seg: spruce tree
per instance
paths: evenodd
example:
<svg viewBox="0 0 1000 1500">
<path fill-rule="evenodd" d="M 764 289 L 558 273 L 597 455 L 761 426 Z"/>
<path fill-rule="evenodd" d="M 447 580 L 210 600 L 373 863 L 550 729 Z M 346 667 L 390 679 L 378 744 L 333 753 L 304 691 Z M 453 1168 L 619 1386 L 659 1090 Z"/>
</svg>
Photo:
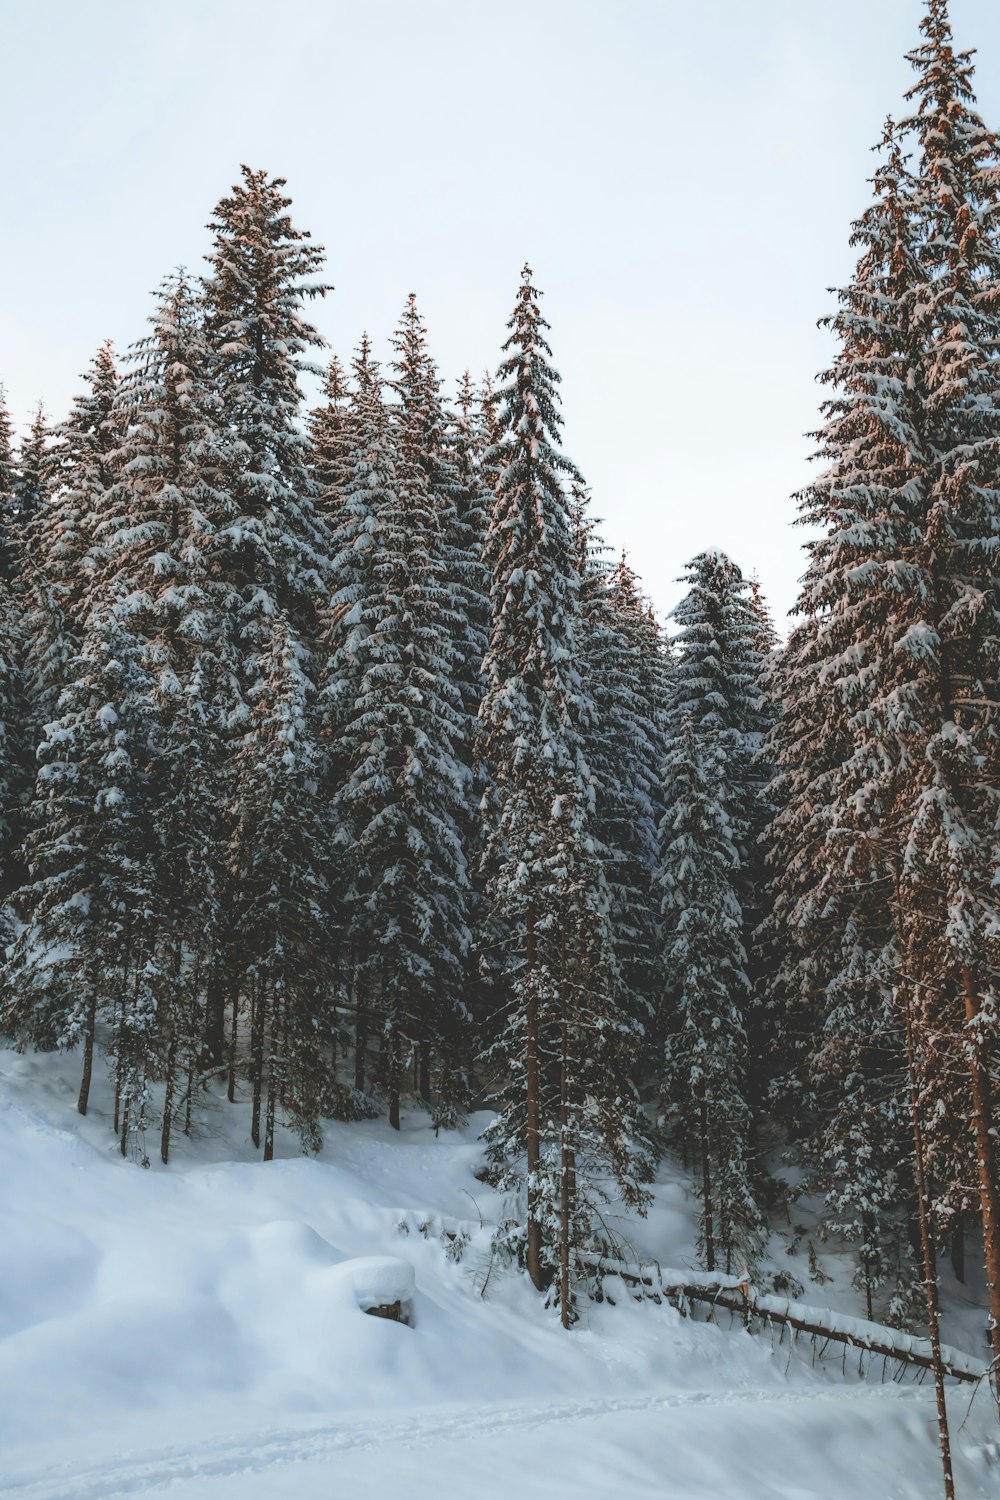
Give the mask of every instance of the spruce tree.
<svg viewBox="0 0 1000 1500">
<path fill-rule="evenodd" d="M 748 1155 L 750 1112 L 746 1097 L 747 1041 L 744 1014 L 750 991 L 742 939 L 743 915 L 738 893 L 741 859 L 734 838 L 734 821 L 725 801 L 729 786 L 727 740 L 705 716 L 699 723 L 685 710 L 664 763 L 668 807 L 662 823 L 663 851 L 659 874 L 664 912 L 664 980 L 671 997 L 672 1021 L 667 1040 L 664 1097 L 669 1116 L 701 1160 L 702 1250 L 707 1269 L 741 1270 L 754 1262 L 761 1246 L 762 1225 L 753 1190 Z"/>
<path fill-rule="evenodd" d="M 279 1108 L 284 1109 L 307 1150 L 320 1148 L 319 1124 L 330 1089 L 332 1026 L 332 957 L 325 917 L 324 823 L 319 802 L 312 714 L 313 687 L 303 668 L 304 652 L 287 620 L 279 620 L 272 634 L 270 650 L 258 658 L 259 675 L 248 694 L 253 723 L 237 749 L 235 831 L 237 906 L 235 932 L 245 994 L 250 998 L 250 1075 L 253 1098 L 251 1132 L 255 1146 L 263 1143 L 263 1160 L 272 1159 Z"/>
<path fill-rule="evenodd" d="M 658 997 L 658 904 L 654 889 L 658 852 L 658 824 L 662 811 L 662 766 L 664 754 L 665 661 L 657 627 L 651 623 L 635 577 L 623 559 L 613 570 L 607 566 L 594 520 L 587 514 L 588 496 L 578 485 L 571 491 L 571 513 L 580 579 L 580 617 L 577 634 L 581 675 L 593 709 L 584 732 L 584 752 L 595 783 L 594 834 L 603 849 L 619 1002 L 650 1035 Z"/>
<path fill-rule="evenodd" d="M 323 403 L 312 411 L 309 418 L 310 465 L 316 492 L 315 502 L 317 511 L 329 536 L 339 523 L 344 491 L 348 475 L 347 467 L 352 443 L 349 384 L 341 362 L 334 354 L 324 376 Z"/>
<path fill-rule="evenodd" d="M 308 653 L 316 638 L 328 562 L 326 538 L 315 509 L 315 484 L 309 473 L 309 442 L 298 421 L 302 402 L 298 374 L 316 369 L 304 356 L 323 341 L 303 316 L 304 303 L 329 289 L 314 279 L 323 262 L 323 250 L 292 223 L 283 180 L 243 166 L 241 180 L 217 205 L 210 225 L 213 242 L 202 290 L 214 388 L 225 414 L 227 457 L 218 482 L 231 507 L 231 517 L 213 531 L 208 566 L 230 597 L 228 653 L 233 659 L 242 698 L 230 717 L 231 751 L 245 767 L 254 760 L 242 738 L 265 732 L 265 722 L 252 712 L 249 700 L 261 678 L 262 664 L 274 660 L 279 637 L 307 679 L 314 673 Z M 220 940 L 207 1003 L 205 1050 L 212 1063 L 223 1061 L 226 1005 L 231 1007 L 231 1030 L 238 1023 L 239 977 L 234 967 L 236 891 L 223 885 L 218 898 Z M 237 837 L 237 815 L 243 793 L 236 782 L 224 811 L 230 839 Z M 241 868 L 249 852 L 233 846 L 228 859 L 229 869 Z"/>
<path fill-rule="evenodd" d="M 95 612 L 90 615 L 61 696 L 59 716 L 48 724 L 37 754 L 40 765 L 25 855 L 30 875 L 16 902 L 22 925 L 8 961 L 6 1028 L 22 1042 L 44 1047 L 84 1045 L 79 1110 L 86 1114 L 99 1024 L 109 1027 L 117 1068 L 116 1127 L 121 1113 L 122 1152 L 144 1127 L 149 1076 L 155 1047 L 155 1003 L 150 988 L 151 971 L 142 939 L 149 897 L 149 854 L 143 779 L 146 680 L 131 639 L 112 614 Z"/>
<path fill-rule="evenodd" d="M 54 429 L 52 444 L 48 448 L 40 412 L 22 459 L 18 503 L 18 556 L 26 597 L 26 683 L 33 719 L 38 726 L 54 715 L 71 659 L 79 651 L 99 564 L 93 538 L 116 477 L 115 458 L 120 442 L 116 403 L 117 373 L 111 347 L 107 342 L 99 348 L 84 379 L 86 383 L 67 420 Z"/>
<path fill-rule="evenodd" d="M 421 1092 L 430 1099 L 432 1058 L 437 1070 L 437 1121 L 444 1122 L 465 1102 L 464 1059 L 467 1050 L 464 960 L 468 945 L 468 880 L 463 837 L 470 785 L 466 718 L 459 688 L 453 644 L 464 601 L 456 597 L 450 555 L 452 510 L 425 464 L 421 433 L 407 429 L 421 412 L 391 415 L 383 399 L 381 377 L 365 340 L 355 363 L 356 396 L 352 416 L 355 438 L 340 525 L 333 535 L 333 583 L 324 702 L 329 750 L 339 772 L 333 805 L 334 834 L 346 852 L 345 900 L 349 911 L 354 959 L 352 984 L 360 1006 L 357 1046 L 363 1054 L 368 1014 L 377 1009 L 382 1019 L 382 1075 L 389 1102 L 390 1123 L 399 1128 L 404 1052 L 417 1049 Z"/>
<path fill-rule="evenodd" d="M 47 457 L 50 445 L 50 433 L 43 407 L 39 404 L 32 419 L 28 432 L 19 447 L 12 491 L 9 525 L 10 546 L 15 555 L 19 554 L 19 542 L 41 506 L 46 490 L 48 471 Z"/>
<path fill-rule="evenodd" d="M 223 937 L 218 901 L 228 855 L 218 814 L 232 792 L 226 753 L 226 724 L 241 702 L 228 622 L 235 611 L 232 592 L 210 566 L 215 536 L 233 520 L 232 500 L 223 486 L 228 440 L 221 403 L 215 391 L 200 299 L 183 271 L 163 282 L 151 320 L 152 333 L 133 348 L 120 403 L 124 435 L 119 457 L 120 478 L 108 498 L 107 513 L 95 536 L 103 557 L 102 595 L 133 638 L 147 675 L 150 760 L 146 796 L 155 837 L 152 848 L 153 892 L 146 943 L 154 957 L 164 1077 L 160 1154 L 167 1161 L 174 1115 L 183 1103 L 188 1108 L 191 1081 L 200 1073 L 206 980 Z"/>
<path fill-rule="evenodd" d="M 582 733 L 590 713 L 576 663 L 580 584 L 568 500 L 561 479 L 580 480 L 577 471 L 559 449 L 558 383 L 530 269 L 525 267 L 500 370 L 499 442 L 487 457 L 501 473 L 485 552 L 492 571 L 492 624 L 485 666 L 482 752 L 490 772 L 484 857 L 492 918 L 506 931 L 506 1007 L 490 1058 L 500 1072 L 498 1119 L 488 1132 L 489 1148 L 503 1180 L 528 1189 L 524 1245 L 528 1274 L 540 1289 L 558 1267 L 561 1316 L 569 1325 L 578 1252 L 594 1242 L 601 1174 L 629 1204 L 642 1205 L 641 1157 L 634 1147 L 638 1124 L 630 1071 L 638 1038 L 634 1022 L 615 1004 L 606 881 L 592 826 L 593 780 L 583 754 Z"/>
<path fill-rule="evenodd" d="M 1000 589 L 996 556 L 1000 531 L 1000 459 L 996 439 L 1000 417 L 1000 384 L 995 353 L 1000 335 L 1000 143 L 975 111 L 971 54 L 954 50 L 945 0 L 928 0 L 921 44 L 909 57 L 919 77 L 907 96 L 916 106 L 906 125 L 919 150 L 912 205 L 919 232 L 920 287 L 912 311 L 923 354 L 914 376 L 921 398 L 924 514 L 913 562 L 922 574 L 922 597 L 911 615 L 900 611 L 892 621 L 896 681 L 887 686 L 887 711 L 905 703 L 904 752 L 898 799 L 907 978 L 930 1013 L 923 1024 L 922 1051 L 934 1031 L 959 1032 L 966 1086 L 958 1093 L 951 1069 L 932 1081 L 949 1114 L 972 1117 L 994 1355 L 1000 1360 L 1000 1165 L 995 1140 L 995 1074 L 1000 1060 L 995 833 L 1000 805 Z"/>
<path fill-rule="evenodd" d="M 11 531 L 15 516 L 16 467 L 13 438 L 13 428 L 3 388 L 0 384 L 0 576 L 9 583 L 14 576 L 15 568 L 11 545 Z"/>
</svg>

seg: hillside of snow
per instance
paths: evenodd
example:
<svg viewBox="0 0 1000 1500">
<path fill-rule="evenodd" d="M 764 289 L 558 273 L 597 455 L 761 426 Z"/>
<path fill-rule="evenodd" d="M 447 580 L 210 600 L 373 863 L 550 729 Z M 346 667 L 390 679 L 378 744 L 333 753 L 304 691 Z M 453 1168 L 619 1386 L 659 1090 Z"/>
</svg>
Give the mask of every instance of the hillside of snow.
<svg viewBox="0 0 1000 1500">
<path fill-rule="evenodd" d="M 329 1126 L 321 1157 L 304 1160 L 284 1135 L 273 1163 L 256 1161 L 244 1106 L 207 1101 L 167 1169 L 122 1161 L 109 1125 L 108 1092 L 99 1090 L 86 1120 L 74 1112 L 77 1059 L 0 1054 L 0 1495 L 32 1500 L 114 1500 L 115 1496 L 168 1495 L 176 1500 L 477 1497 L 647 1497 L 665 1500 L 920 1500 L 940 1495 L 931 1386 L 858 1379 L 852 1359 L 811 1364 L 810 1349 L 772 1351 L 771 1341 L 627 1296 L 585 1308 L 580 1324 L 567 1334 L 522 1277 L 490 1263 L 490 1226 L 503 1211 L 503 1199 L 475 1178 L 481 1115 L 462 1134 L 435 1136 L 422 1112 L 410 1111 L 398 1136 L 382 1121 Z M 1000 1494 L 1000 1437 L 988 1396 L 963 1386 L 950 1395 L 961 1500 Z M 694 1208 L 682 1176 L 667 1164 L 648 1220 L 627 1230 L 637 1252 L 678 1268 L 694 1267 Z M 399 1295 L 412 1281 L 412 1327 L 365 1315 L 360 1306 L 373 1295 Z M 831 1284 L 810 1288 L 810 1300 L 859 1310 L 830 1256 Z M 954 1343 L 982 1322 L 972 1305 L 950 1309 Z"/>
</svg>

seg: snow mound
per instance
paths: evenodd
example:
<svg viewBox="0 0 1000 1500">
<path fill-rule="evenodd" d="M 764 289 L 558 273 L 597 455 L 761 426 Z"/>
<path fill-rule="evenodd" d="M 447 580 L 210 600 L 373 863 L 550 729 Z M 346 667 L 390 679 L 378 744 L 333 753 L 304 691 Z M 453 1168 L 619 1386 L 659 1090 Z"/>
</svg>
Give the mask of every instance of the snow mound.
<svg viewBox="0 0 1000 1500">
<path fill-rule="evenodd" d="M 331 1288 L 343 1293 L 363 1312 L 399 1304 L 402 1322 L 413 1324 L 416 1287 L 414 1267 L 407 1260 L 388 1256 L 370 1256 L 355 1258 L 341 1263 L 332 1269 L 328 1276 L 328 1283 Z"/>
</svg>

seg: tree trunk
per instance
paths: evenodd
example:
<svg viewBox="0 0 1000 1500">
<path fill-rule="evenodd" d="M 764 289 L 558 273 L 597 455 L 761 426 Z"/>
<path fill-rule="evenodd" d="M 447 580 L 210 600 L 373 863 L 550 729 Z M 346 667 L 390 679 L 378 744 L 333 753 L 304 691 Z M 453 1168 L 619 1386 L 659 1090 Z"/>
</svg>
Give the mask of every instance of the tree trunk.
<svg viewBox="0 0 1000 1500">
<path fill-rule="evenodd" d="M 173 1104 L 175 1089 L 176 1037 L 171 1037 L 167 1054 L 163 1112 L 160 1147 L 161 1160 L 164 1165 L 168 1164 Z"/>
<path fill-rule="evenodd" d="M 922 1130 L 919 1112 L 918 1087 L 913 1030 L 912 1001 L 904 979 L 904 1018 L 907 1056 L 910 1110 L 913 1135 L 917 1199 L 929 1337 L 932 1346 L 939 1441 L 946 1500 L 955 1500 L 949 1428 L 940 1345 L 938 1291 L 934 1245 L 930 1230 L 930 1206 L 928 1200 Z"/>
<path fill-rule="evenodd" d="M 238 987 L 234 984 L 231 995 L 231 1021 L 228 1070 L 227 1099 L 231 1103 L 235 1102 L 236 1074 L 236 1061 L 238 1037 L 238 1023 L 239 1001 Z"/>
<path fill-rule="evenodd" d="M 972 971 L 964 966 L 962 973 L 972 1093 L 974 1112 L 973 1118 L 981 1210 L 988 1303 L 990 1337 L 995 1362 L 1000 1373 L 1000 1184 L 997 1180 L 997 1163 L 994 1140 L 993 1102 L 990 1075 L 981 1032 L 976 1024 L 979 1017 L 978 989 Z"/>
<path fill-rule="evenodd" d="M 868 1247 L 873 1230 L 872 1222 L 867 1215 L 862 1215 L 862 1223 L 865 1245 L 861 1255 L 861 1260 L 865 1291 L 867 1319 L 874 1322 L 871 1278 L 870 1255 Z"/>
<path fill-rule="evenodd" d="M 422 1041 L 418 1045 L 417 1054 L 418 1090 L 420 1099 L 427 1104 L 432 1103 L 431 1093 L 430 1046 L 427 1041 Z"/>
<path fill-rule="evenodd" d="M 572 1325 L 570 1283 L 570 1245 L 572 1216 L 571 1189 L 572 1152 L 569 1133 L 569 1087 L 568 1024 L 564 1001 L 562 1022 L 560 1084 L 560 1129 L 561 1133 L 560 1172 L 560 1313 L 563 1329 L 569 1329 Z"/>
<path fill-rule="evenodd" d="M 92 988 L 87 1010 L 82 1074 L 78 1100 L 78 1112 L 86 1117 L 92 1078 L 96 1023 L 97 999 L 96 989 Z"/>
<path fill-rule="evenodd" d="M 699 1097 L 700 1145 L 702 1169 L 703 1215 L 703 1224 L 706 1270 L 711 1271 L 715 1270 L 715 1252 L 710 1153 L 710 1138 L 707 1100 L 702 1086 Z"/>
<path fill-rule="evenodd" d="M 268 1079 L 265 1120 L 263 1161 L 272 1161 L 274 1153 L 274 1141 L 276 1110 L 276 1081 L 272 1072 Z"/>
<path fill-rule="evenodd" d="M 537 1290 L 543 1290 L 544 1282 L 542 1264 L 542 1228 L 538 1213 L 538 1176 L 540 1164 L 540 1136 L 539 1131 L 540 1097 L 539 1019 L 536 980 L 536 939 L 534 910 L 529 906 L 526 922 L 526 1148 L 528 1181 L 527 1268 L 531 1281 Z"/>
<path fill-rule="evenodd" d="M 353 985 L 355 1008 L 355 1050 L 354 1087 L 359 1092 L 364 1092 L 366 1080 L 366 1061 L 369 1025 L 366 988 L 363 976 L 355 965 L 353 976 Z"/>
<path fill-rule="evenodd" d="M 961 1217 L 956 1217 L 952 1227 L 949 1239 L 949 1253 L 952 1269 L 956 1278 L 961 1284 L 965 1284 L 966 1280 L 965 1249 L 965 1226 Z"/>
<path fill-rule="evenodd" d="M 284 1039 L 283 1014 L 279 1012 L 272 1015 L 272 1020 L 268 1066 L 266 1107 L 263 1160 L 273 1161 L 276 1109 L 282 1076 Z"/>
<path fill-rule="evenodd" d="M 388 1073 L 389 1119 L 390 1126 L 397 1131 L 400 1129 L 400 1099 L 401 1073 L 400 1038 L 396 1022 L 391 1021 L 388 1038 Z"/>
<path fill-rule="evenodd" d="M 255 1148 L 260 1146 L 261 1099 L 262 1091 L 264 1023 L 263 1019 L 264 997 L 256 983 L 253 987 L 251 1002 L 251 1065 L 252 1099 L 251 1136 Z"/>
</svg>

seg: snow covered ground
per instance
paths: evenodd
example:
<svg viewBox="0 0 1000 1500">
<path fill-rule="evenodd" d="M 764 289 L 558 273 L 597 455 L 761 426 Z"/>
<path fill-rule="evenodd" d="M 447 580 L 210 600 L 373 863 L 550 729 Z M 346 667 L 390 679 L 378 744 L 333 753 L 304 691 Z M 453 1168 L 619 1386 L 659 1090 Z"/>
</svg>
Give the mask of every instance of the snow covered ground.
<svg viewBox="0 0 1000 1500">
<path fill-rule="evenodd" d="M 382 1121 L 330 1127 L 321 1159 L 301 1159 L 286 1137 L 273 1164 L 254 1161 L 245 1106 L 214 1102 L 198 1112 L 195 1141 L 178 1136 L 175 1161 L 144 1170 L 118 1157 L 102 1092 L 86 1121 L 75 1114 L 76 1059 L 0 1056 L 0 1495 L 32 1500 L 113 1500 L 113 1496 L 168 1495 L 174 1500 L 301 1500 L 475 1497 L 480 1500 L 642 1497 L 671 1500 L 918 1500 L 940 1495 L 931 1388 L 860 1380 L 838 1361 L 819 1367 L 768 1342 L 628 1298 L 588 1309 L 582 1324 L 567 1335 L 522 1278 L 489 1267 L 489 1228 L 503 1204 L 472 1175 L 480 1156 L 475 1130 L 436 1139 L 420 1112 L 411 1113 L 398 1137 Z M 961 1386 L 951 1395 L 960 1500 L 1000 1495 L 1000 1448 L 988 1398 Z M 650 1217 L 631 1234 L 638 1250 L 674 1267 L 694 1266 L 692 1206 L 680 1175 L 667 1167 Z M 359 1306 L 371 1288 L 388 1296 L 413 1270 L 413 1327 L 364 1315 Z M 828 1257 L 831 1286 L 808 1289 L 808 1300 L 858 1310 Z M 391 1257 L 397 1264 L 347 1265 L 361 1257 Z"/>
</svg>

